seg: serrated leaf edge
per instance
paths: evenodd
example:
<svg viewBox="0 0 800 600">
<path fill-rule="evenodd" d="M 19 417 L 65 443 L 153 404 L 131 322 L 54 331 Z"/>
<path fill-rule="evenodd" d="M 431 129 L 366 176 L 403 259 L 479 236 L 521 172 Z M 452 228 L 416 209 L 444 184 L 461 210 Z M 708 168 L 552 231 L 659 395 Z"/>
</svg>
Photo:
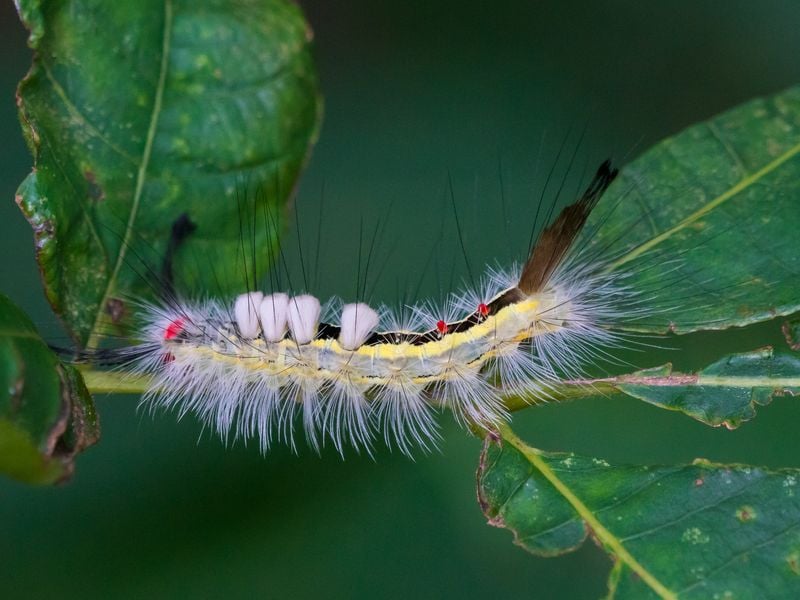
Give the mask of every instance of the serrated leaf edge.
<svg viewBox="0 0 800 600">
<path fill-rule="evenodd" d="M 612 533 L 594 516 L 592 512 L 580 499 L 550 468 L 537 451 L 526 444 L 506 425 L 501 425 L 499 429 L 500 439 L 487 437 L 486 443 L 508 443 L 524 456 L 563 497 L 572 507 L 590 530 L 592 534 L 615 558 L 615 566 L 621 564 L 629 568 L 652 590 L 661 598 L 665 600 L 677 600 L 677 595 L 661 582 L 649 571 L 631 555 L 619 539 Z"/>
</svg>

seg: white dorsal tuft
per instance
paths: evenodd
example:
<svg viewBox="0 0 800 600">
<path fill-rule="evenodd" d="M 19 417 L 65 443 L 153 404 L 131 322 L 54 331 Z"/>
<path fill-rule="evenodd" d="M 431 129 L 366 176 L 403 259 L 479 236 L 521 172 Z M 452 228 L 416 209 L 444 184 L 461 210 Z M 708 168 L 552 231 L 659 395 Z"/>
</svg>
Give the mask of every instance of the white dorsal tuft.
<svg viewBox="0 0 800 600">
<path fill-rule="evenodd" d="M 263 296 L 262 292 L 250 292 L 238 296 L 235 301 L 234 310 L 234 315 L 239 332 L 242 338 L 249 339 L 256 338 L 259 334 L 260 329 L 259 316 L 259 309 Z"/>
<path fill-rule="evenodd" d="M 275 293 L 264 297 L 260 305 L 259 313 L 260 311 L 261 322 L 264 338 L 270 342 L 277 342 L 283 339 L 287 331 L 288 321 L 288 314 L 289 296 L 284 293 Z"/>
<path fill-rule="evenodd" d="M 345 304 L 342 309 L 341 320 L 341 328 L 339 338 L 339 342 L 342 347 L 348 350 L 355 350 L 364 343 L 371 333 L 377 326 L 379 322 L 379 313 L 364 303 Z"/>
<path fill-rule="evenodd" d="M 300 295 L 290 299 L 288 307 L 288 325 L 294 340 L 300 344 L 306 344 L 313 340 L 316 336 L 318 321 L 320 313 L 320 303 L 318 299 L 310 295 Z"/>
</svg>

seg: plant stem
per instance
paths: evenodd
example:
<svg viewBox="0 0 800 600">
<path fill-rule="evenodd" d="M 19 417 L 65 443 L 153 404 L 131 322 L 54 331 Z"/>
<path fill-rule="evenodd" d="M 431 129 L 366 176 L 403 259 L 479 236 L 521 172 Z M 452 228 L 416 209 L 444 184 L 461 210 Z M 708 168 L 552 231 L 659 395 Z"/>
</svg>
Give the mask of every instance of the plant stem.
<svg viewBox="0 0 800 600">
<path fill-rule="evenodd" d="M 546 395 L 533 393 L 526 397 L 516 395 L 504 397 L 503 401 L 507 410 L 513 412 L 543 402 L 571 400 L 596 394 L 609 395 L 617 392 L 608 381 L 588 380 L 586 381 L 566 381 L 548 390 Z M 118 371 L 98 370 L 91 367 L 80 368 L 87 389 L 93 394 L 142 394 L 149 389 L 153 379 L 145 375 L 137 375 Z M 591 390 L 586 390 L 589 385 Z"/>
<path fill-rule="evenodd" d="M 88 368 L 81 370 L 84 381 L 89 391 L 93 394 L 142 394 L 148 389 L 151 381 L 149 377 L 142 375 L 135 375 L 114 371 L 105 371 Z"/>
</svg>

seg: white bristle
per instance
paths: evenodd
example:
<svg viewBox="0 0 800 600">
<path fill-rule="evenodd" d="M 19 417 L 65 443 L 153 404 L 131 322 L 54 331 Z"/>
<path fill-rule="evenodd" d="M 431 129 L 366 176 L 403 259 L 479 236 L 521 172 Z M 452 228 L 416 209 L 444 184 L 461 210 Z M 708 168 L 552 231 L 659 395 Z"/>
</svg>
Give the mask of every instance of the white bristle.
<svg viewBox="0 0 800 600">
<path fill-rule="evenodd" d="M 341 316 L 339 342 L 342 347 L 348 350 L 354 350 L 362 345 L 377 326 L 380 320 L 378 312 L 373 309 L 363 302 L 343 305 Z"/>
<path fill-rule="evenodd" d="M 289 296 L 284 293 L 275 293 L 264 297 L 260 305 L 259 309 L 263 334 L 265 339 L 270 342 L 277 342 L 284 338 L 286 334 L 288 326 L 288 314 Z"/>
<path fill-rule="evenodd" d="M 234 314 L 237 326 L 242 337 L 246 339 L 251 339 L 258 336 L 260 329 L 258 310 L 264 294 L 260 292 L 250 292 L 238 296 L 235 301 L 234 308 Z"/>
<path fill-rule="evenodd" d="M 294 340 L 300 344 L 307 344 L 315 338 L 321 308 L 319 300 L 315 297 L 310 295 L 293 296 L 289 301 L 288 310 L 288 325 Z"/>
</svg>

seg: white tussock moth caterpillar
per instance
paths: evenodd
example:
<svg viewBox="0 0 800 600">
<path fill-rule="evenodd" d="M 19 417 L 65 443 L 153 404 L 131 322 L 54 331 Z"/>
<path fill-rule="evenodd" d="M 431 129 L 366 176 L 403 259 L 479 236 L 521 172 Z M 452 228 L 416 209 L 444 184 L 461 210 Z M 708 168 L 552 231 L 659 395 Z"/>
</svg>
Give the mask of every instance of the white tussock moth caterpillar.
<svg viewBox="0 0 800 600">
<path fill-rule="evenodd" d="M 619 326 L 620 313 L 635 318 L 637 299 L 624 286 L 625 273 L 609 271 L 610 258 L 598 260 L 597 250 L 576 242 L 590 213 L 618 173 L 607 160 L 577 201 L 563 209 L 541 233 L 523 267 L 504 270 L 489 268 L 481 285 L 451 296 L 444 306 L 420 305 L 402 309 L 402 317 L 387 307 L 372 307 L 363 302 L 323 305 L 311 294 L 291 296 L 284 290 L 251 290 L 226 303 L 214 300 L 188 302 L 169 292 L 161 303 L 145 305 L 140 344 L 113 352 L 125 358 L 123 369 L 152 376 L 152 385 L 143 400 L 152 406 L 176 409 L 179 415 L 193 413 L 224 436 L 257 437 L 263 450 L 277 437 L 294 443 L 293 427 L 299 412 L 309 445 L 316 448 L 328 438 L 341 453 L 345 442 L 368 450 L 377 431 L 407 454 L 414 444 L 428 448 L 437 436 L 432 411 L 447 406 L 459 422 L 491 426 L 507 417 L 501 398 L 513 393 L 546 400 L 549 386 L 565 376 L 582 376 L 585 362 L 620 341 L 610 326 Z"/>
</svg>

